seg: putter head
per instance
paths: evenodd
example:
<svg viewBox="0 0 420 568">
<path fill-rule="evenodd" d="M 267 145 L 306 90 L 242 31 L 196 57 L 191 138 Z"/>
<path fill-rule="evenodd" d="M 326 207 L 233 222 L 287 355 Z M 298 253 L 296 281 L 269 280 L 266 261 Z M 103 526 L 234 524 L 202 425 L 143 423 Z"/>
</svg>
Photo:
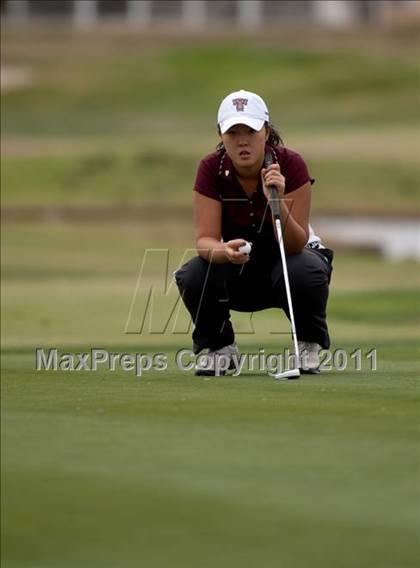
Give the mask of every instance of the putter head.
<svg viewBox="0 0 420 568">
<path fill-rule="evenodd" d="M 300 377 L 300 373 L 299 369 L 291 369 L 291 370 L 280 373 L 274 374 L 270 373 L 270 375 L 274 377 L 277 380 L 282 380 L 297 379 Z"/>
</svg>

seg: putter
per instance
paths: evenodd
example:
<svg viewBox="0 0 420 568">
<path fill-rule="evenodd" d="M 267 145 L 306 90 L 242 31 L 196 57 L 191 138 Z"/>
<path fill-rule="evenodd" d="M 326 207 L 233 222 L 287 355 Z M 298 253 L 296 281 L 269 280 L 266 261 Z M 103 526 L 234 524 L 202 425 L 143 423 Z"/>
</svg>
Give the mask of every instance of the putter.
<svg viewBox="0 0 420 568">
<path fill-rule="evenodd" d="M 275 222 L 280 251 L 287 299 L 291 325 L 291 330 L 294 348 L 295 361 L 296 367 L 287 371 L 280 373 L 268 373 L 278 380 L 296 379 L 300 377 L 299 364 L 299 351 L 292 303 L 284 245 L 283 240 L 283 233 L 281 224 L 279 200 L 275 186 L 267 186 L 270 193 L 270 204 Z M 265 163 L 266 167 L 270 166 L 273 162 L 272 156 L 270 152 L 267 152 L 265 156 Z"/>
</svg>

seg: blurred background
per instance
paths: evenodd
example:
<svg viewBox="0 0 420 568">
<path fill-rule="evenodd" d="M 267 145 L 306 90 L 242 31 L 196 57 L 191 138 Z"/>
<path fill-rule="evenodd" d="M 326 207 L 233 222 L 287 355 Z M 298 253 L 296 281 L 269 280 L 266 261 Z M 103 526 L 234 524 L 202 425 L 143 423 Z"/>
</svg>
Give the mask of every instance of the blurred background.
<svg viewBox="0 0 420 568">
<path fill-rule="evenodd" d="M 1 4 L 2 370 L 3 558 L 8 567 L 143 566 L 149 568 L 201 566 L 259 566 L 407 568 L 418 564 L 418 425 L 414 400 L 418 376 L 420 316 L 419 175 L 419 91 L 420 3 L 411 1 L 246 1 L 2 0 Z M 177 349 L 191 347 L 187 313 L 173 309 L 179 299 L 170 274 L 193 250 L 192 188 L 199 160 L 217 146 L 216 112 L 222 97 L 240 88 L 256 91 L 268 102 L 271 118 L 287 144 L 304 156 L 314 179 L 312 224 L 335 255 L 328 318 L 333 350 L 377 350 L 378 372 L 347 369 L 280 385 L 262 373 L 204 382 L 175 368 L 172 357 Z M 35 347 L 57 347 L 60 352 L 88 352 L 93 346 L 120 352 L 168 352 L 171 365 L 167 373 L 151 373 L 139 380 L 128 372 L 35 372 Z M 253 315 L 232 313 L 241 352 L 277 352 L 290 346 L 290 325 L 278 309 Z M 144 257 L 148 248 L 162 251 Z"/>
<path fill-rule="evenodd" d="M 313 224 L 326 243 L 337 251 L 329 318 L 334 342 L 393 337 L 396 322 L 402 338 L 414 338 L 418 326 L 419 242 L 419 49 L 420 3 L 411 1 L 250 1 L 2 0 L 2 161 L 4 345 L 9 348 L 39 344 L 144 344 L 158 340 L 147 332 L 136 338 L 124 332 L 145 248 L 171 248 L 170 269 L 175 269 L 186 247 L 193 247 L 191 192 L 198 161 L 217 145 L 216 114 L 219 102 L 228 92 L 241 88 L 257 91 L 268 102 L 272 120 L 289 146 L 303 155 L 316 182 L 313 189 Z M 151 262 L 143 281 L 161 282 L 161 261 Z M 167 334 L 165 341 L 189 345 L 189 338 Z M 238 314 L 238 331 L 247 326 Z M 268 327 L 263 322 L 260 330 L 263 337 Z M 167 310 L 163 302 L 154 309 Z"/>
</svg>

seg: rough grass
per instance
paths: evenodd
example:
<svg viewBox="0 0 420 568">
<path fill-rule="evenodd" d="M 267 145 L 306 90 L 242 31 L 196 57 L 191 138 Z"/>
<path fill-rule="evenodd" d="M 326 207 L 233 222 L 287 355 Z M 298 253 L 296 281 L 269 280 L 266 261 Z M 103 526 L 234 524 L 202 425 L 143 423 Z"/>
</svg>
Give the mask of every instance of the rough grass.
<svg viewBox="0 0 420 568">
<path fill-rule="evenodd" d="M 130 154 L 112 151 L 78 156 L 6 157 L 2 168 L 3 204 L 16 206 L 51 205 L 119 206 L 163 203 L 163 205 L 177 204 L 189 207 L 192 202 L 192 192 L 199 156 L 195 156 L 134 149 Z M 313 213 L 385 213 L 399 215 L 418 213 L 419 183 L 419 167 L 414 161 L 408 164 L 397 160 L 354 158 L 335 158 L 322 157 L 308 160 L 311 174 L 315 177 L 316 183 L 313 187 Z"/>
<path fill-rule="evenodd" d="M 27 68 L 33 80 L 27 89 L 6 92 L 2 101 L 3 147 L 2 185 L 4 205 L 47 204 L 122 204 L 167 202 L 189 205 L 198 160 L 216 145 L 215 118 L 218 103 L 226 93 L 241 86 L 258 91 L 269 101 L 272 120 L 279 128 L 287 144 L 303 154 L 317 180 L 313 211 L 324 212 L 409 214 L 417 209 L 418 197 L 418 65 L 415 57 L 418 47 L 414 34 L 383 33 L 371 36 L 372 49 L 366 50 L 366 38 L 351 36 L 321 38 L 315 33 L 292 43 L 280 34 L 268 35 L 264 38 L 249 36 L 244 46 L 234 37 L 181 38 L 175 34 L 154 42 L 146 35 L 111 32 L 88 39 L 84 34 L 39 30 L 20 33 L 16 30 L 5 30 L 3 57 L 4 64 Z"/>
<path fill-rule="evenodd" d="M 13 34 L 5 37 L 4 62 L 29 63 L 38 81 L 28 90 L 6 96 L 5 132 L 30 132 L 36 129 L 42 134 L 81 132 L 97 133 L 98 122 L 109 133 L 114 131 L 118 120 L 125 131 L 128 121 L 134 117 L 151 119 L 155 116 L 169 120 L 189 117 L 213 122 L 217 101 L 226 92 L 249 82 L 271 102 L 272 113 L 282 124 L 296 128 L 355 124 L 381 124 L 385 116 L 388 122 L 409 122 L 418 116 L 415 104 L 417 93 L 417 67 L 415 59 L 416 42 L 412 42 L 410 55 L 364 52 L 354 48 L 336 50 L 296 43 L 291 47 L 276 38 L 271 45 L 260 45 L 251 38 L 247 46 L 237 46 L 234 39 L 186 46 L 164 43 L 159 46 L 143 46 L 141 40 L 131 36 L 131 44 L 125 41 L 125 47 L 99 58 L 97 50 L 73 57 L 71 52 L 78 36 L 56 38 L 47 32 L 43 40 L 49 40 L 51 48 L 48 52 L 34 48 L 31 42 Z M 107 35 L 97 38 L 98 46 L 114 40 Z M 194 97 L 185 96 L 187 86 L 194 83 Z M 52 49 L 58 39 L 61 49 Z M 112 111 L 107 121 L 103 114 Z"/>
<path fill-rule="evenodd" d="M 3 344 L 10 346 L 56 343 L 73 345 L 79 343 L 132 344 L 133 335 L 127 335 L 123 330 L 137 331 L 147 306 L 148 292 L 153 285 L 155 297 L 152 307 L 152 323 L 147 319 L 141 335 L 133 336 L 143 345 L 158 346 L 163 336 L 149 331 L 165 330 L 164 339 L 168 344 L 190 346 L 187 312 L 183 309 L 167 320 L 178 297 L 174 284 L 165 296 L 165 287 L 171 284 L 171 275 L 181 262 L 196 253 L 191 249 L 192 231 L 187 223 L 181 226 L 175 221 L 166 224 L 164 232 L 154 221 L 148 223 L 102 224 L 5 224 L 3 239 Z M 378 337 L 389 339 L 396 336 L 409 339 L 418 338 L 419 314 L 417 291 L 420 284 L 419 264 L 408 261 L 393 263 L 371 255 L 348 255 L 337 253 L 334 264 L 333 283 L 329 305 L 329 317 L 333 339 L 336 345 L 354 338 L 375 342 Z M 253 315 L 235 313 L 233 317 L 241 341 L 248 341 L 251 333 L 266 342 L 276 341 L 280 346 L 289 341 L 287 320 L 277 309 Z M 137 294 L 136 286 L 146 249 L 164 249 L 149 253 Z M 134 310 L 129 318 L 131 305 Z"/>
</svg>

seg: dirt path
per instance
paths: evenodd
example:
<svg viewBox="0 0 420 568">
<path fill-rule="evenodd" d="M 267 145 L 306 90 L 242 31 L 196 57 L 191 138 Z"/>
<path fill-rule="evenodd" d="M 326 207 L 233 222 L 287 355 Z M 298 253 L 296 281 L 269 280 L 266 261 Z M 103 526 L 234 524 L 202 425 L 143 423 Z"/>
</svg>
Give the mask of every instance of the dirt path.
<svg viewBox="0 0 420 568">
<path fill-rule="evenodd" d="M 2 66 L 0 70 L 0 79 L 1 93 L 9 92 L 15 90 L 19 90 L 27 87 L 32 85 L 34 81 L 32 73 L 28 70 L 20 67 Z"/>
</svg>

